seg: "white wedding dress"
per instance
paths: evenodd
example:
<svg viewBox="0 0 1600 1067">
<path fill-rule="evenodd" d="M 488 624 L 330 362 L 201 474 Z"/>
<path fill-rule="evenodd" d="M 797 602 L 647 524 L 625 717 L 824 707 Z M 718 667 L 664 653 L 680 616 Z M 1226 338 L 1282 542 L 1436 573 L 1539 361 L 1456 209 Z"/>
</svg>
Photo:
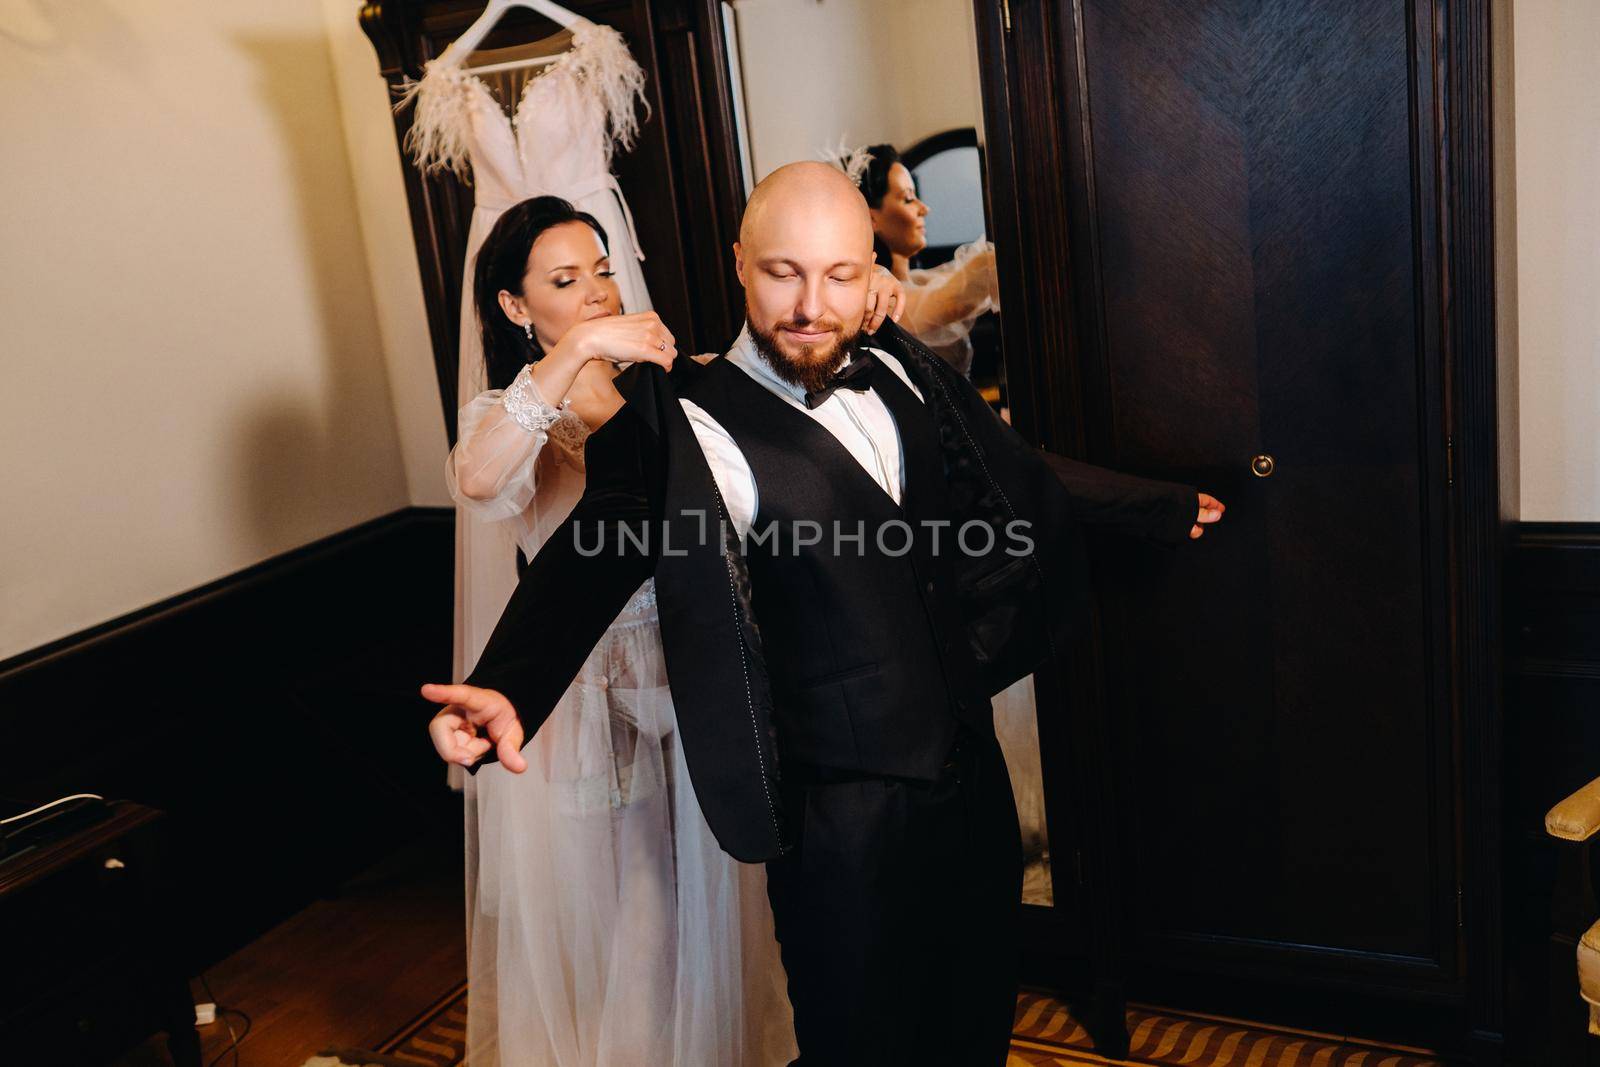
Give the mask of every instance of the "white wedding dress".
<svg viewBox="0 0 1600 1067">
<path fill-rule="evenodd" d="M 579 19 L 571 32 L 570 48 L 525 84 L 509 117 L 484 81 L 465 67 L 427 63 L 423 78 L 410 84 L 396 108 L 414 105 L 415 115 L 406 143 L 423 171 L 450 170 L 473 185 L 474 206 L 468 230 L 463 284 L 457 397 L 461 404 L 488 388 L 471 285 L 475 258 L 491 228 L 507 207 L 537 195 L 558 195 L 594 216 L 607 233 L 613 269 L 627 313 L 652 309 L 639 261 L 643 259 L 626 202 L 609 168 L 614 144 L 629 149 L 638 131 L 637 107 L 644 88 L 644 73 L 615 29 Z M 456 550 L 456 628 L 453 659 L 455 681 L 470 673 L 516 583 L 514 529 L 474 519 L 472 513 L 458 510 Z"/>
<path fill-rule="evenodd" d="M 764 867 L 736 863 L 718 847 L 695 799 L 677 734 L 660 639 L 653 580 L 635 592 L 525 751 L 529 770 L 517 776 L 494 762 L 465 779 L 468 994 L 467 1067 L 636 1067 L 767 1067 L 786 1063 L 796 1055 L 790 1009 L 766 896 Z M 642 74 L 615 30 L 580 21 L 569 53 L 527 86 L 518 102 L 515 132 L 487 89 L 467 71 L 430 68 L 408 94 L 418 105 L 415 147 L 424 166 L 471 167 L 477 194 L 466 268 L 501 210 L 522 198 L 547 192 L 567 197 L 605 226 L 626 312 L 649 308 L 625 206 L 609 175 L 610 144 L 630 142 Z M 543 402 L 525 369 L 507 390 L 486 390 L 469 294 L 463 314 L 459 439 L 445 473 L 459 505 L 456 678 L 470 671 L 516 582 L 514 547 L 531 557 L 583 493 L 585 424 L 572 411 Z"/>
</svg>

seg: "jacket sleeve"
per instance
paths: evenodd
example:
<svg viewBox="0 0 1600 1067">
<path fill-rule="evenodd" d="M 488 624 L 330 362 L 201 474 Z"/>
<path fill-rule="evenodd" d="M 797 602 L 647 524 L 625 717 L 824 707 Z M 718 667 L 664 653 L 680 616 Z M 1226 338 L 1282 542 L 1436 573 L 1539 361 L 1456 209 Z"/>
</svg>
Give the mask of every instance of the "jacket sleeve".
<svg viewBox="0 0 1600 1067">
<path fill-rule="evenodd" d="M 466 684 L 499 691 L 511 701 L 530 741 L 577 675 L 585 660 L 633 593 L 654 573 L 659 546 L 652 535 L 661 496 L 661 470 L 649 428 L 626 403 L 606 424 L 589 436 L 585 444 L 586 489 L 563 524 L 547 539 L 526 568 Z M 497 758 L 493 748 L 470 771 Z"/>
<path fill-rule="evenodd" d="M 1096 466 L 1043 450 L 1036 450 L 1065 492 L 1072 516 L 1080 523 L 1105 527 L 1154 542 L 1175 545 L 1187 541 L 1198 514 L 1198 491 L 1190 486 L 1136 476 Z"/>
<path fill-rule="evenodd" d="M 1186 541 L 1198 513 L 1198 490 L 1190 486 L 1122 473 L 1042 450 L 1024 439 L 985 402 L 972 383 L 935 357 L 927 369 L 987 453 L 1014 462 L 1042 504 L 1048 504 L 1041 514 L 1090 526 L 1097 526 L 1173 547 Z"/>
</svg>

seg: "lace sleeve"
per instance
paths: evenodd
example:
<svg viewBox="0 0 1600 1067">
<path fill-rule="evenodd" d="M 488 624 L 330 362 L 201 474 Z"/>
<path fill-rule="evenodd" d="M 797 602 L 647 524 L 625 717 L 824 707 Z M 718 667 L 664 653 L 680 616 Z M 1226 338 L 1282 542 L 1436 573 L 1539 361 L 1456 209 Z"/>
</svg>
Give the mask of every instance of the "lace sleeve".
<svg viewBox="0 0 1600 1067">
<path fill-rule="evenodd" d="M 446 482 L 455 501 L 489 519 L 506 519 L 523 514 L 537 492 L 539 459 L 547 443 L 554 440 L 563 456 L 581 469 L 581 448 L 588 428 L 570 408 L 553 406 L 542 397 L 532 381 L 531 367 L 524 367 L 506 390 L 489 390 L 473 398 L 458 414 L 458 441 L 446 463 Z"/>
<path fill-rule="evenodd" d="M 649 117 L 649 104 L 644 92 L 646 81 L 645 72 L 632 55 L 622 35 L 612 27 L 597 23 L 581 24 L 575 29 L 572 59 L 578 79 L 603 102 L 612 143 L 628 150 L 632 148 L 640 126 L 637 106 L 643 102 L 645 119 Z"/>
<path fill-rule="evenodd" d="M 412 104 L 415 108 L 412 124 L 405 136 L 404 146 L 423 173 L 450 170 L 464 182 L 470 182 L 470 122 L 469 85 L 464 81 L 470 74 L 456 67 L 442 67 L 435 61 L 429 61 L 420 80 L 407 79 L 401 87 L 401 94 L 393 109 L 397 112 Z"/>
<path fill-rule="evenodd" d="M 912 270 L 905 286 L 907 307 L 900 324 L 923 341 L 943 340 L 966 335 L 975 319 L 985 311 L 999 309 L 993 245 L 984 239 L 960 247 L 952 260 L 937 267 Z"/>
</svg>

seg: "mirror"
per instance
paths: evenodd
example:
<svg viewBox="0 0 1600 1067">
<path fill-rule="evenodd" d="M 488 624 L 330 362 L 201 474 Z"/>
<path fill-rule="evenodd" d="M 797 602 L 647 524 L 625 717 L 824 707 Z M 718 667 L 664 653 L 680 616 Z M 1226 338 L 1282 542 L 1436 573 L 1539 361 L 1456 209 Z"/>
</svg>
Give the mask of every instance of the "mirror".
<svg viewBox="0 0 1600 1067">
<path fill-rule="evenodd" d="M 994 250 L 987 238 L 980 83 L 971 0 L 735 0 L 722 6 L 746 190 L 777 167 L 798 160 L 830 159 L 853 175 L 873 210 L 878 262 L 891 269 L 907 289 L 907 308 L 900 324 L 969 379 L 1003 418 L 1007 416 Z M 1016 794 L 1027 862 L 1023 900 L 1041 906 L 1053 904 L 1033 682 L 1028 677 L 995 697 L 996 724 Z"/>
</svg>

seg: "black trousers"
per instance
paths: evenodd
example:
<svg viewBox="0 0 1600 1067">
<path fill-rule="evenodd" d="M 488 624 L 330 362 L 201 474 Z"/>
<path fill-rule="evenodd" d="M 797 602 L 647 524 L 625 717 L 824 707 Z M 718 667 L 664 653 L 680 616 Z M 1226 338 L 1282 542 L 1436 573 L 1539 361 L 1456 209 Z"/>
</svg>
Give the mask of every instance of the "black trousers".
<svg viewBox="0 0 1600 1067">
<path fill-rule="evenodd" d="M 939 780 L 931 783 L 876 777 L 789 784 L 786 809 L 798 817 L 799 847 L 767 865 L 769 895 L 792 1003 L 800 1057 L 792 1067 L 899 1064 L 1004 1067 L 1016 1003 L 1023 860 L 1017 813 L 1003 756 L 995 739 L 968 733 L 958 740 Z"/>
</svg>

